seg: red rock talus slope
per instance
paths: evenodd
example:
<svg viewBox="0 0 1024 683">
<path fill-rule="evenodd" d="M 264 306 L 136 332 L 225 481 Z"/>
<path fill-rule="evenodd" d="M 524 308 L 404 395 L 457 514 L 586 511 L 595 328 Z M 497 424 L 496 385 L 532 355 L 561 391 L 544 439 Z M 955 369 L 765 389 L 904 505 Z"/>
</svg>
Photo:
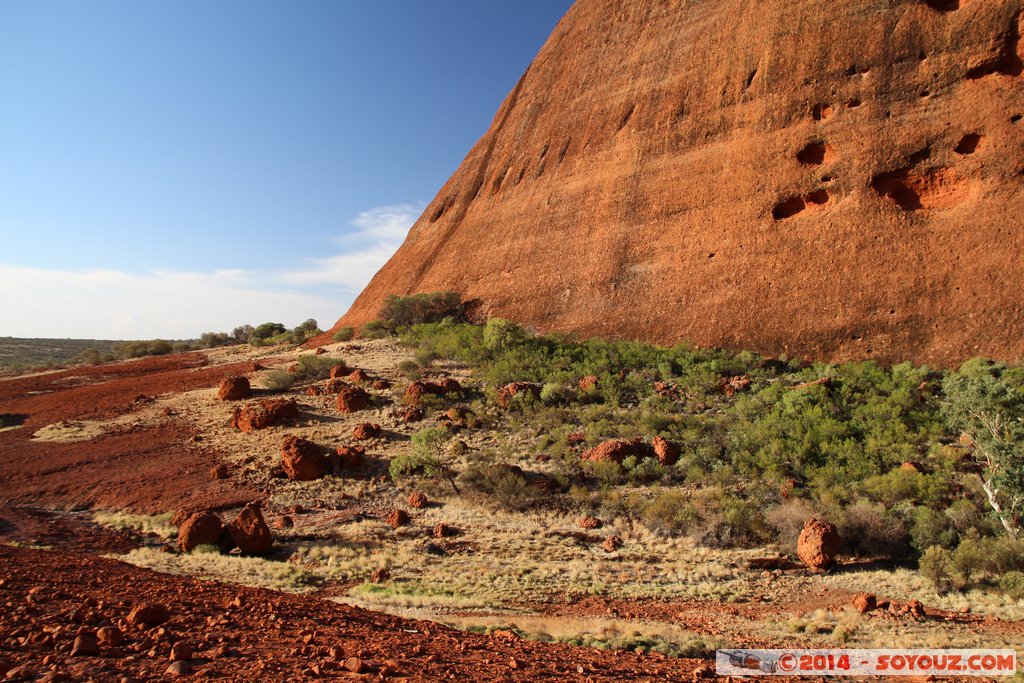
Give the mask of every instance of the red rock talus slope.
<svg viewBox="0 0 1024 683">
<path fill-rule="evenodd" d="M 1024 357 L 1024 155 L 1023 0 L 690 0 L 577 0 L 498 111 L 492 124 L 415 225 L 404 244 L 338 323 L 359 325 L 374 317 L 385 295 L 452 289 L 479 301 L 479 313 L 512 318 L 538 328 L 670 343 L 684 338 L 703 344 L 839 359 L 865 357 L 949 364 L 978 353 L 1011 360 Z"/>
</svg>

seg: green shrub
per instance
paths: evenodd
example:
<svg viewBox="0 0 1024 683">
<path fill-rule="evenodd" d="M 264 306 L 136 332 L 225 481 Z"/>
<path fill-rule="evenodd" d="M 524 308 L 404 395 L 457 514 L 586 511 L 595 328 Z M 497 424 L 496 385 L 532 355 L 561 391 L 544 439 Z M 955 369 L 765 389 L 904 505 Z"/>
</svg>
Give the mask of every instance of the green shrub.
<svg viewBox="0 0 1024 683">
<path fill-rule="evenodd" d="M 308 319 L 289 332 L 289 341 L 294 344 L 301 344 L 307 340 L 321 333 L 316 319 Z"/>
<path fill-rule="evenodd" d="M 360 337 L 367 339 L 380 339 L 390 335 L 390 330 L 382 320 L 377 319 L 366 322 L 360 331 Z"/>
<path fill-rule="evenodd" d="M 423 323 L 435 323 L 449 317 L 459 319 L 463 314 L 462 301 L 456 292 L 439 292 L 437 293 L 423 293 L 406 296 L 390 295 L 386 297 L 379 313 L 380 318 L 388 329 L 395 330 Z"/>
<path fill-rule="evenodd" d="M 346 342 L 353 339 L 355 332 L 354 328 L 350 326 L 344 326 L 337 330 L 332 337 L 335 342 Z"/>
<path fill-rule="evenodd" d="M 314 381 L 328 378 L 332 367 L 345 364 L 344 360 L 336 356 L 308 354 L 299 357 L 298 362 L 298 369 L 294 374 L 297 380 L 309 380 Z"/>
<path fill-rule="evenodd" d="M 416 363 L 425 368 L 433 364 L 438 357 L 438 354 L 434 351 L 430 349 L 418 349 L 414 355 Z"/>
<path fill-rule="evenodd" d="M 937 510 L 926 507 L 915 507 L 912 513 L 910 530 L 911 546 L 921 554 L 933 546 L 949 549 L 955 547 L 959 535 L 947 515 Z"/>
<path fill-rule="evenodd" d="M 267 374 L 263 381 L 265 388 L 271 391 L 287 391 L 295 384 L 295 378 L 292 374 L 282 370 L 274 370 Z"/>
<path fill-rule="evenodd" d="M 114 347 L 115 353 L 120 357 L 125 359 L 151 356 L 166 355 L 174 351 L 173 346 L 168 342 L 160 339 L 148 341 L 131 341 L 118 344 Z"/>
<path fill-rule="evenodd" d="M 267 322 L 259 325 L 249 333 L 248 339 L 249 343 L 257 346 L 266 342 L 271 338 L 287 332 L 287 328 L 281 323 Z"/>
<path fill-rule="evenodd" d="M 947 592 L 951 585 L 953 566 L 952 554 L 947 550 L 939 546 L 932 546 L 926 550 L 919 560 L 919 571 L 926 578 L 931 581 L 937 592 Z"/>
<path fill-rule="evenodd" d="M 971 584 L 972 579 L 978 571 L 982 569 L 985 563 L 985 557 L 983 545 L 978 538 L 976 534 L 966 536 L 961 540 L 953 554 L 952 559 L 953 568 L 956 574 L 957 586 L 961 588 Z"/>
<path fill-rule="evenodd" d="M 1020 600 L 1024 599 L 1024 572 L 1018 571 L 1010 571 L 1003 575 L 999 580 L 999 586 L 1003 593 L 1012 599 L 1016 600 Z"/>
<path fill-rule="evenodd" d="M 420 366 L 416 361 L 409 359 L 404 359 L 397 364 L 397 368 L 405 377 L 411 381 L 419 379 L 422 375 Z"/>
<path fill-rule="evenodd" d="M 667 490 L 657 494 L 651 502 L 645 506 L 642 512 L 642 522 L 653 532 L 670 536 L 680 536 L 688 533 L 700 517 L 699 511 L 694 507 L 689 494 L 679 490 Z"/>
<path fill-rule="evenodd" d="M 446 446 L 451 437 L 447 430 L 440 428 L 428 428 L 418 432 L 411 437 L 413 452 L 407 455 L 397 456 L 389 462 L 389 472 L 395 481 L 416 476 L 444 480 L 458 493 L 458 488 L 455 482 L 456 474 L 447 461 L 448 453 Z"/>
<path fill-rule="evenodd" d="M 198 343 L 199 348 L 210 348 L 234 345 L 238 343 L 236 339 L 226 333 L 209 332 L 201 333 Z"/>
<path fill-rule="evenodd" d="M 483 344 L 489 351 L 508 351 L 514 349 L 530 337 L 529 333 L 522 327 L 510 321 L 499 318 L 490 318 L 485 324 L 483 330 Z"/>
<path fill-rule="evenodd" d="M 471 491 L 488 496 L 497 508 L 523 511 L 532 506 L 541 494 L 536 487 L 531 486 L 521 470 L 516 467 L 502 463 L 500 464 L 479 464 L 468 467 L 460 477 L 460 482 Z"/>
</svg>

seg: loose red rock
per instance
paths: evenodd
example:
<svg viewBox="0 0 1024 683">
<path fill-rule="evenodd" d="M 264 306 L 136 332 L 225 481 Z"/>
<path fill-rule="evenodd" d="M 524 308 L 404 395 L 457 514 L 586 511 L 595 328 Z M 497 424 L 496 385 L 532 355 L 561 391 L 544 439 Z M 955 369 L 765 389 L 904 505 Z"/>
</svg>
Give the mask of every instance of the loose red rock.
<svg viewBox="0 0 1024 683">
<path fill-rule="evenodd" d="M 224 526 L 219 516 L 210 511 L 202 511 L 192 515 L 178 528 L 178 544 L 181 551 L 186 553 L 191 552 L 200 546 L 217 544 L 224 531 Z"/>
<path fill-rule="evenodd" d="M 251 397 L 251 388 L 249 380 L 243 376 L 223 378 L 220 382 L 218 394 L 218 398 L 223 401 L 231 401 L 245 399 Z"/>
<path fill-rule="evenodd" d="M 329 472 L 329 464 L 320 447 L 306 439 L 292 435 L 288 435 L 282 440 L 281 449 L 282 467 L 286 476 L 290 479 L 298 481 L 311 481 L 324 476 Z"/>
<path fill-rule="evenodd" d="M 813 571 L 824 571 L 832 566 L 840 550 L 841 540 L 835 526 L 829 522 L 812 518 L 805 523 L 798 540 L 797 553 L 801 560 Z"/>
<path fill-rule="evenodd" d="M 370 406 L 371 397 L 366 391 L 358 387 L 347 386 L 341 388 L 337 395 L 336 404 L 339 411 L 343 413 L 354 413 L 365 409 Z"/>
<path fill-rule="evenodd" d="M 227 525 L 231 538 L 242 553 L 247 554 L 260 555 L 268 553 L 272 547 L 272 538 L 270 530 L 263 518 L 259 505 L 250 502 L 242 510 L 236 518 Z"/>
<path fill-rule="evenodd" d="M 365 422 L 367 423 L 358 423 L 353 429 L 352 438 L 358 440 L 365 440 L 378 437 L 381 433 L 381 428 L 379 424 Z"/>
<path fill-rule="evenodd" d="M 399 509 L 392 509 L 386 517 L 386 522 L 394 529 L 410 524 L 411 519 L 406 511 Z"/>
<path fill-rule="evenodd" d="M 249 432 L 265 428 L 289 420 L 293 420 L 299 418 L 299 411 L 296 402 L 290 399 L 266 399 L 256 403 L 251 403 L 235 409 L 231 421 L 231 426 L 243 432 Z"/>
</svg>

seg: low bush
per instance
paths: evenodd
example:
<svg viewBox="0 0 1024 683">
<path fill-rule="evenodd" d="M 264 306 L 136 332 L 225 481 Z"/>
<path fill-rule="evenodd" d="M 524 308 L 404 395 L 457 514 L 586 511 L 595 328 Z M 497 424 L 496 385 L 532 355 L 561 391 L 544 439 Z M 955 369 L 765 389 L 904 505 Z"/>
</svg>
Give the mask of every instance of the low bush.
<svg viewBox="0 0 1024 683">
<path fill-rule="evenodd" d="M 336 342 L 347 342 L 354 338 L 355 332 L 354 328 L 350 326 L 345 326 L 340 328 L 333 334 L 332 339 Z"/>
<path fill-rule="evenodd" d="M 397 368 L 407 380 L 413 381 L 421 378 L 422 374 L 420 365 L 416 361 L 409 359 L 404 359 L 398 363 Z"/>
<path fill-rule="evenodd" d="M 919 560 L 919 570 L 924 577 L 931 581 L 936 591 L 942 593 L 948 591 L 952 585 L 953 567 L 952 554 L 946 549 L 939 546 L 931 546 L 923 553 Z"/>
<path fill-rule="evenodd" d="M 392 295 L 386 297 L 379 313 L 380 318 L 388 329 L 396 330 L 424 323 L 436 323 L 448 318 L 461 319 L 463 315 L 462 301 L 456 292 L 438 292 L 415 294 L 406 296 Z"/>
<path fill-rule="evenodd" d="M 1024 600 L 1024 572 L 1018 571 L 1010 571 L 1003 575 L 999 580 L 999 587 L 1003 593 L 1014 600 Z"/>
<path fill-rule="evenodd" d="M 519 468 L 505 464 L 479 464 L 468 467 L 460 476 L 459 481 L 469 490 L 488 497 L 493 506 L 501 509 L 523 511 L 534 505 L 540 496 L 540 491 L 529 483 L 526 477 Z"/>
<path fill-rule="evenodd" d="M 346 362 L 341 358 L 336 356 L 324 355 L 307 354 L 299 357 L 298 362 L 298 368 L 294 375 L 297 380 L 307 380 L 314 381 L 328 378 L 332 367 L 340 365 L 344 366 Z"/>
<path fill-rule="evenodd" d="M 279 392 L 291 389 L 295 382 L 295 378 L 292 374 L 282 370 L 275 370 L 270 372 L 264 377 L 263 382 L 265 388 L 271 391 Z"/>
<path fill-rule="evenodd" d="M 122 343 L 115 346 L 115 353 L 121 358 L 125 359 L 152 356 L 165 355 L 173 352 L 174 348 L 171 343 L 160 339 L 148 341 L 131 341 Z"/>
<path fill-rule="evenodd" d="M 380 339 L 389 335 L 390 331 L 386 324 L 381 319 L 374 319 L 364 324 L 360 331 L 360 337 L 367 339 Z"/>
<path fill-rule="evenodd" d="M 447 445 L 451 438 L 450 433 L 443 428 L 428 428 L 415 433 L 411 439 L 413 450 L 411 454 L 397 456 L 389 463 L 389 472 L 395 481 L 415 477 L 423 477 L 447 481 L 457 493 L 456 478 L 457 474 L 449 463 L 449 453 Z"/>
</svg>

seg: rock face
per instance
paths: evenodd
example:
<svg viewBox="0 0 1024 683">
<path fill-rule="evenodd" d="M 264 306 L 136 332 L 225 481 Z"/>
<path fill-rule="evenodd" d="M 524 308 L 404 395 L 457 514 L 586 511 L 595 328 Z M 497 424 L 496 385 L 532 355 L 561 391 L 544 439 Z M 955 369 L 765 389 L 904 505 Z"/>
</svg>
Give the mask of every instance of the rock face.
<svg viewBox="0 0 1024 683">
<path fill-rule="evenodd" d="M 404 243 L 335 326 L 360 325 L 377 316 L 385 295 L 457 290 L 479 317 L 500 316 L 546 330 L 673 343 L 683 338 L 705 345 L 832 359 L 868 357 L 948 365 L 977 354 L 1012 360 L 1024 357 L 1024 261 L 1017 257 L 1024 246 L 1024 163 L 1023 0 L 890 0 L 774 1 L 710 0 L 685 5 L 669 0 L 577 0 L 500 107 L 491 126 L 419 218 Z"/>
<path fill-rule="evenodd" d="M 301 481 L 309 481 L 317 479 L 327 474 L 329 470 L 328 461 L 320 447 L 304 438 L 288 435 L 283 440 L 281 446 L 282 467 L 286 476 L 290 479 Z"/>
<path fill-rule="evenodd" d="M 832 566 L 840 549 L 840 537 L 834 525 L 824 520 L 810 519 L 805 524 L 799 537 L 797 551 L 798 555 L 807 567 L 815 571 L 824 571 Z"/>
</svg>

